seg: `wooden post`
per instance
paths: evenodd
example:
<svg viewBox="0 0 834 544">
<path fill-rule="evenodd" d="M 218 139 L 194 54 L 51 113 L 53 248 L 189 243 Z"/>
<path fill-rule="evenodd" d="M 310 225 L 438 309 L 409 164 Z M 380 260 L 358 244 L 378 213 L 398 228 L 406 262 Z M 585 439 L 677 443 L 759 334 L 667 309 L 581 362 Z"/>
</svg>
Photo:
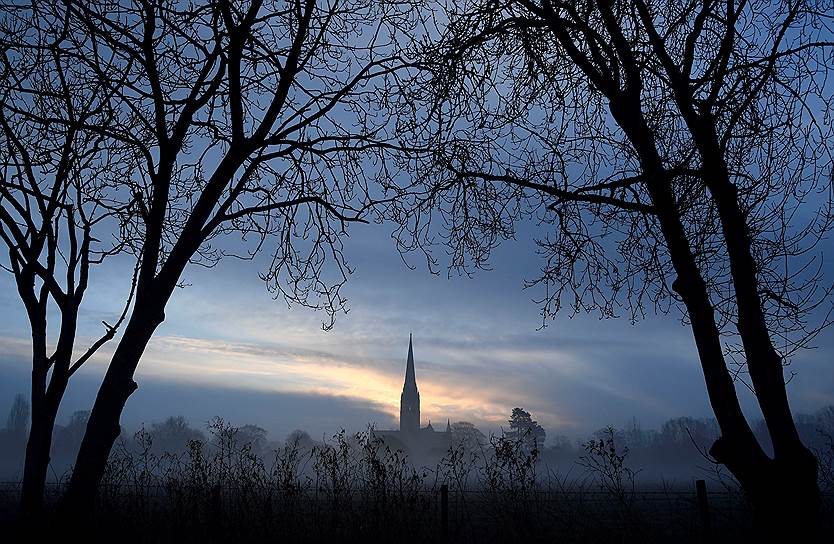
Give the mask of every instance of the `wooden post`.
<svg viewBox="0 0 834 544">
<path fill-rule="evenodd" d="M 710 524 L 710 515 L 705 480 L 700 479 L 696 481 L 696 489 L 697 501 L 702 539 L 706 539 L 709 537 L 711 529 Z"/>
<path fill-rule="evenodd" d="M 448 537 L 448 484 L 442 484 L 440 489 L 441 495 L 441 535 L 443 540 L 446 541 Z"/>
</svg>

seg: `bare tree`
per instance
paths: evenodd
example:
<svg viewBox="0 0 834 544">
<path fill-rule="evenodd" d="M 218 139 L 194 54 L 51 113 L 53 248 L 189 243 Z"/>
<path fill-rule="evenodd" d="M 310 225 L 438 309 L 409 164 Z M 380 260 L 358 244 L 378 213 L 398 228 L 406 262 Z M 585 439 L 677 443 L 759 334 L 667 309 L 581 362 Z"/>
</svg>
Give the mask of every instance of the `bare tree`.
<svg viewBox="0 0 834 544">
<path fill-rule="evenodd" d="M 26 435 L 29 425 L 30 409 L 30 405 L 25 396 L 21 394 L 17 394 L 7 417 L 6 429 L 9 434 L 16 439 L 23 439 Z"/>
<path fill-rule="evenodd" d="M 633 320 L 650 310 L 666 312 L 680 301 L 693 333 L 711 403 L 722 433 L 709 452 L 736 476 L 749 495 L 762 526 L 777 524 L 779 519 L 813 520 L 819 505 L 815 459 L 799 438 L 788 403 L 782 365 L 830 322 L 830 294 L 815 247 L 832 225 L 831 87 L 831 12 L 813 2 L 691 1 L 513 1 L 452 4 L 424 44 L 422 57 L 433 73 L 414 82 L 412 103 L 425 105 L 404 116 L 401 127 L 437 152 L 422 166 L 423 185 L 402 190 L 413 198 L 396 214 L 402 250 L 415 250 L 430 244 L 435 217 L 440 215 L 455 267 L 485 264 L 494 245 L 513 234 L 519 218 L 538 219 L 546 233 L 538 246 L 546 261 L 539 278 L 530 283 L 544 288 L 543 316 L 546 320 L 568 303 L 573 311 L 597 311 L 610 318 L 625 310 Z M 766 456 L 739 405 L 735 383 L 743 383 L 755 394 L 774 444 L 774 457 Z"/>
<path fill-rule="evenodd" d="M 119 145 L 105 146 L 103 137 L 83 127 L 91 124 L 108 125 L 112 120 L 105 89 L 86 75 L 65 48 L 67 36 L 66 8 L 35 4 L 4 5 L 4 17 L 0 20 L 2 59 L 0 94 L 0 238 L 7 249 L 8 260 L 1 268 L 12 274 L 32 332 L 32 423 L 27 441 L 21 505 L 26 513 L 41 509 L 56 415 L 71 376 L 103 345 L 114 336 L 128 309 L 129 298 L 112 324 L 104 322 L 105 333 L 86 350 L 78 353 L 76 331 L 82 300 L 87 291 L 91 268 L 121 250 L 121 243 L 102 234 L 110 232 L 120 210 L 112 208 L 110 192 L 130 162 Z M 50 338 L 49 315 L 58 315 L 57 340 Z"/>
<path fill-rule="evenodd" d="M 346 303 L 339 290 L 350 271 L 344 259 L 340 240 L 349 222 L 366 222 L 373 214 L 375 175 L 395 175 L 384 170 L 386 156 L 398 148 L 387 119 L 376 106 L 381 91 L 405 65 L 397 55 L 396 42 L 410 21 L 402 15 L 403 5 L 361 0 L 318 2 L 312 0 L 190 3 L 173 0 L 130 0 L 113 2 L 69 2 L 77 60 L 112 92 L 110 103 L 119 117 L 112 123 L 84 127 L 139 152 L 141 160 L 123 181 L 123 197 L 138 204 L 125 209 L 121 237 L 140 259 L 134 306 L 97 395 L 64 502 L 71 510 L 91 507 L 112 446 L 119 434 L 119 420 L 126 400 L 138 388 L 132 376 L 189 262 L 211 267 L 226 254 L 248 259 L 270 241 L 276 247 L 269 268 L 262 276 L 270 289 L 287 301 L 326 311 L 329 325 Z M 224 245 L 220 235 L 236 235 L 241 241 Z"/>
</svg>

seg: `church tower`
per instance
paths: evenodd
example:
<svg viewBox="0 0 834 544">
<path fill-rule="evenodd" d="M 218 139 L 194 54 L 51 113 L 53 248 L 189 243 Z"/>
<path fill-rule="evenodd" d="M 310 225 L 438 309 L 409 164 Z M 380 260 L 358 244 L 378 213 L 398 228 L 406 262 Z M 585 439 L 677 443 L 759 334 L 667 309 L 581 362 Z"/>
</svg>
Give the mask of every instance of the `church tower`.
<svg viewBox="0 0 834 544">
<path fill-rule="evenodd" d="M 400 431 L 406 433 L 417 433 L 420 428 L 420 398 L 416 383 L 413 354 L 412 339 L 410 334 L 406 372 L 403 390 L 401 395 L 400 418 Z"/>
</svg>

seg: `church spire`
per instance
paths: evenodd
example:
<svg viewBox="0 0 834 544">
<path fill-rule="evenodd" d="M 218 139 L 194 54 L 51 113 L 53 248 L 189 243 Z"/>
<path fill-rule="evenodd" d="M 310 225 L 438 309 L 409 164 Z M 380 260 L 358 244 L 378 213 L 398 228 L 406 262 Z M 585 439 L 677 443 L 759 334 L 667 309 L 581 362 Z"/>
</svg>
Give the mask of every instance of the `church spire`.
<svg viewBox="0 0 834 544">
<path fill-rule="evenodd" d="M 409 343 L 405 379 L 403 391 L 417 390 L 416 382 L 412 342 L 412 336 L 410 333 L 409 338 Z"/>
<path fill-rule="evenodd" d="M 400 430 L 404 432 L 413 433 L 420 431 L 420 398 L 416 383 L 412 342 L 412 338 L 410 334 L 405 380 L 401 397 L 400 414 Z"/>
</svg>

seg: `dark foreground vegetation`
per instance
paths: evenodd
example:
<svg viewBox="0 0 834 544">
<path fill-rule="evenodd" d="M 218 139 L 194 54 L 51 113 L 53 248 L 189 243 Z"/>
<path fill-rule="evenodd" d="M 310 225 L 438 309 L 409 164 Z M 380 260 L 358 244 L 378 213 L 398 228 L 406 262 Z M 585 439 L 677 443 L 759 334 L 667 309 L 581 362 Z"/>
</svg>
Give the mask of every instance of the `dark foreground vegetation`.
<svg viewBox="0 0 834 544">
<path fill-rule="evenodd" d="M 564 470 L 541 463 L 542 450 L 524 435 L 493 436 L 480 446 L 460 442 L 430 466 L 416 467 L 403 452 L 393 451 L 369 430 L 351 435 L 341 432 L 325 442 L 315 442 L 299 431 L 268 454 L 243 430 L 218 418 L 209 423 L 209 440 L 189 440 L 185 451 L 157 453 L 152 432 L 141 430 L 130 440 L 121 440 L 109 461 L 93 518 L 84 522 L 84 535 L 95 541 L 150 542 L 443 542 L 743 542 L 753 536 L 751 511 L 738 484 L 720 468 L 707 478 L 707 493 L 697 494 L 695 481 L 639 483 L 639 471 L 631 466 L 625 433 L 609 427 L 584 444 L 579 458 Z M 35 531 L 61 534 L 66 528 L 57 508 L 65 486 L 64 479 L 49 487 L 47 498 L 49 522 L 38 526 Z M 31 526 L 16 517 L 19 488 L 8 483 L 2 490 L 4 520 L 31 537 Z M 834 496 L 824 480 L 823 531 L 834 531 Z"/>
</svg>

